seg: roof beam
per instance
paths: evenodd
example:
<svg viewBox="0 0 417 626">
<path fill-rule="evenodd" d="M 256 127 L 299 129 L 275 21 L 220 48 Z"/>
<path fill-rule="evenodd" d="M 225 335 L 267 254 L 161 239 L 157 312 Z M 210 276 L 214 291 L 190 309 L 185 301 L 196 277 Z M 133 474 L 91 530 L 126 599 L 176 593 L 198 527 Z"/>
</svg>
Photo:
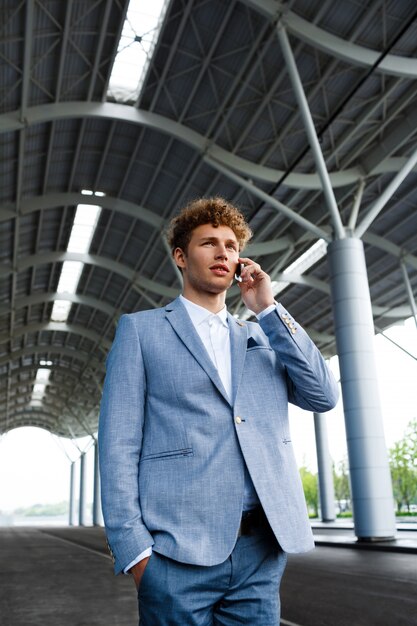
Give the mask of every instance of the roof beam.
<svg viewBox="0 0 417 626">
<path fill-rule="evenodd" d="M 82 422 L 78 416 L 74 415 L 72 411 L 64 414 L 48 405 L 47 410 L 43 409 L 31 409 L 21 406 L 22 410 L 15 410 L 10 416 L 9 420 L 5 425 L 0 412 L 0 432 L 6 432 L 18 427 L 27 426 L 37 426 L 58 435 L 70 438 L 83 436 L 87 435 L 92 436 L 91 431 Z M 76 420 L 78 429 L 74 432 L 73 428 Z"/>
<path fill-rule="evenodd" d="M 370 49 L 345 40 L 330 33 L 323 29 L 318 27 L 290 11 L 285 17 L 285 22 L 289 31 L 298 38 L 314 47 L 323 51 L 332 56 L 357 66 L 370 68 L 376 64 L 384 51 L 375 51 Z M 376 66 L 375 71 L 385 74 L 412 79 L 417 78 L 417 59 L 389 54 Z"/>
<path fill-rule="evenodd" d="M 406 250 L 384 238 L 369 231 L 364 233 L 362 238 L 364 242 L 382 250 L 387 253 L 397 258 L 406 262 L 411 267 L 417 270 L 417 257 L 406 251 Z"/>
<path fill-rule="evenodd" d="M 144 222 L 156 229 L 162 229 L 165 225 L 165 220 L 154 212 L 139 205 L 122 199 L 109 196 L 86 195 L 81 193 L 69 192 L 65 193 L 49 193 L 44 195 L 22 198 L 20 205 L 22 215 L 27 215 L 40 210 L 49 209 L 65 206 L 75 206 L 79 204 L 98 205 L 103 208 L 119 212 L 133 218 Z M 0 222 L 11 218 L 15 216 L 14 210 L 15 204 L 6 204 L 0 208 Z"/>
<path fill-rule="evenodd" d="M 25 126 L 72 118 L 105 118 L 140 125 L 166 134 L 192 147 L 201 154 L 213 158 L 221 164 L 251 179 L 255 178 L 266 183 L 277 183 L 284 177 L 283 185 L 291 188 L 307 190 L 321 190 L 321 182 L 318 173 L 300 173 L 294 172 L 287 175 L 286 172 L 248 161 L 214 144 L 198 133 L 179 123 L 149 111 L 141 111 L 131 106 L 112 103 L 65 102 L 28 108 L 24 124 L 19 119 L 19 111 L 0 115 L 0 134 L 21 129 Z M 330 172 L 329 176 L 333 189 L 355 184 L 365 177 L 361 167 L 352 167 L 341 171 Z M 117 198 L 117 203 L 128 212 L 130 208 L 142 213 L 140 218 L 159 229 L 162 220 L 152 212 Z M 384 170 L 395 171 L 399 168 L 394 159 L 383 166 Z M 4 219 L 10 219 L 11 206 L 4 206 Z M 105 206 L 106 200 L 105 196 L 100 199 L 100 205 L 106 208 L 113 208 L 109 199 L 109 206 Z M 84 203 L 90 197 L 90 203 L 97 203 L 97 198 L 82 195 Z M 369 172 L 369 176 L 379 173 L 379 169 Z M 411 120 L 403 123 L 409 127 Z M 58 196 L 62 194 L 52 194 Z"/>
<path fill-rule="evenodd" d="M 85 352 L 81 350 L 74 349 L 63 346 L 44 344 L 40 344 L 33 346 L 28 346 L 19 350 L 0 356 L 0 366 L 6 364 L 16 361 L 22 357 L 47 354 L 55 354 L 59 357 L 60 355 L 77 360 L 83 363 L 89 363 L 94 368 L 104 373 L 105 370 L 104 363 L 100 362 L 97 358 L 92 357 L 90 353 Z"/>
<path fill-rule="evenodd" d="M 250 180 L 244 178 L 233 172 L 226 167 L 209 156 L 205 156 L 203 160 L 225 176 L 236 183 L 241 187 L 247 190 L 255 196 L 302 227 L 305 230 L 312 233 L 318 237 L 330 241 L 331 239 L 327 232 L 318 227 L 295 211 L 267 193 L 258 187 Z"/>
<path fill-rule="evenodd" d="M 62 415 L 62 413 L 65 409 L 67 398 L 62 397 L 62 391 L 71 392 L 70 389 L 60 386 L 59 395 L 50 393 L 44 396 L 42 400 L 45 407 L 53 407 L 57 409 L 58 415 Z M 24 408 L 25 404 L 29 404 L 31 400 L 32 388 L 24 393 L 21 390 L 17 395 L 13 395 L 10 402 L 10 407 L 12 413 L 15 408 Z M 90 406 L 86 409 L 90 412 L 92 410 L 91 401 L 92 399 L 95 405 L 97 399 L 92 398 L 91 394 L 79 391 L 77 394 L 77 401 L 79 407 L 79 400 L 90 401 Z M 19 388 L 19 386 L 14 385 L 13 388 Z M 0 400 L 2 395 L 0 394 Z M 82 404 L 81 408 L 84 408 Z"/>
<path fill-rule="evenodd" d="M 29 97 L 32 51 L 34 15 L 34 0 L 26 0 L 25 32 L 24 41 L 23 75 L 21 102 L 20 117 L 21 121 L 24 122 L 26 114 Z"/>
<path fill-rule="evenodd" d="M 73 371 L 69 368 L 59 363 L 56 363 L 52 366 L 42 366 L 38 363 L 32 363 L 32 364 L 12 369 L 10 376 L 13 381 L 19 376 L 23 374 L 30 376 L 33 374 L 33 379 L 22 380 L 18 381 L 17 379 L 15 384 L 33 384 L 37 371 L 40 367 L 44 367 L 51 370 L 52 373 L 58 377 L 61 375 L 66 379 L 71 378 L 78 378 L 79 374 Z M 4 379 L 5 381 L 9 374 L 0 374 L 0 382 Z M 49 384 L 55 384 L 56 380 L 52 380 Z M 95 384 L 92 378 L 91 380 L 91 385 Z"/>
<path fill-rule="evenodd" d="M 205 137 L 193 130 L 181 124 L 163 116 L 147 111 L 138 110 L 131 106 L 116 103 L 78 102 L 65 102 L 42 105 L 28 109 L 24 124 L 20 121 L 17 113 L 13 112 L 0 115 L 0 133 L 19 130 L 25 125 L 30 126 L 62 119 L 86 118 L 97 118 L 114 119 L 118 121 L 140 125 L 168 135 L 190 146 L 201 154 L 213 157 L 220 163 L 235 170 L 248 177 L 271 183 L 278 183 L 284 175 L 286 176 L 284 184 L 289 187 L 308 189 L 322 189 L 318 174 L 290 173 L 257 164 L 238 156 L 211 142 Z M 333 188 L 355 183 L 364 174 L 357 168 L 329 174 Z"/>
<path fill-rule="evenodd" d="M 26 307 L 30 307 L 34 305 L 43 304 L 58 301 L 68 301 L 80 305 L 87 306 L 96 310 L 98 310 L 112 318 L 118 310 L 106 302 L 90 296 L 76 293 L 76 294 L 65 293 L 59 294 L 56 292 L 51 292 L 49 293 L 36 293 L 16 299 L 14 307 L 15 311 Z M 11 304 L 0 304 L 0 316 L 9 314 L 11 310 Z"/>
<path fill-rule="evenodd" d="M 15 412 L 10 414 L 8 422 L 5 425 L 0 417 L 0 432 L 7 432 L 12 430 L 15 428 L 25 426 L 34 426 L 65 437 L 71 438 L 71 434 L 69 430 L 65 431 L 62 427 L 58 431 L 56 428 L 58 416 L 52 413 L 42 410 L 32 411 L 26 407 L 23 411 Z"/>
<path fill-rule="evenodd" d="M 362 237 L 367 230 L 380 213 L 407 176 L 417 163 L 417 149 L 415 149 L 410 156 L 402 168 L 390 182 L 372 206 L 368 210 L 365 216 L 356 228 L 355 231 L 355 236 Z"/>
<path fill-rule="evenodd" d="M 326 203 L 334 229 L 337 238 L 344 238 L 345 234 L 334 192 L 315 128 L 314 123 L 295 60 L 293 52 L 285 29 L 282 24 L 278 24 L 278 37 L 287 68 L 288 73 L 294 92 L 316 166 L 320 179 Z"/>
<path fill-rule="evenodd" d="M 110 349 L 111 345 L 111 342 L 102 337 L 100 334 L 81 326 L 67 324 L 63 322 L 55 322 L 46 322 L 30 324 L 26 326 L 16 326 L 12 336 L 12 340 L 28 333 L 47 332 L 60 332 L 67 333 L 83 337 L 88 339 L 95 343 L 101 343 L 101 345 L 106 351 Z M 0 334 L 0 344 L 4 343 L 10 339 L 9 333 Z"/>
<path fill-rule="evenodd" d="M 52 251 L 54 252 L 40 253 L 26 257 L 20 259 L 16 269 L 18 271 L 22 271 L 31 267 L 51 263 L 57 263 L 67 261 L 78 261 L 85 264 L 97 266 L 118 274 L 122 276 L 132 283 L 132 288 L 136 285 L 164 297 L 171 298 L 177 297 L 178 293 L 178 289 L 167 286 L 142 276 L 138 275 L 136 271 L 107 257 L 96 255 L 77 253 L 73 253 L 65 251 Z M 0 276 L 8 276 L 13 272 L 13 268 L 4 264 L 0 269 Z"/>
<path fill-rule="evenodd" d="M 405 111 L 402 111 L 401 117 L 395 121 L 371 150 L 359 157 L 360 166 L 367 175 L 372 175 L 376 173 L 376 168 L 388 157 L 397 152 L 415 136 L 417 129 L 417 112 L 414 104 Z"/>
<path fill-rule="evenodd" d="M 283 2 L 275 2 L 271 0 L 241 0 L 246 4 L 263 14 L 272 21 L 277 21 L 283 14 L 283 20 L 289 32 L 302 41 L 334 57 L 356 66 L 370 68 L 375 65 L 383 52 L 373 50 L 340 38 L 304 19 L 291 11 L 285 11 L 285 6 Z M 376 66 L 375 71 L 385 74 L 412 79 L 417 78 L 417 59 L 389 54 Z"/>
</svg>

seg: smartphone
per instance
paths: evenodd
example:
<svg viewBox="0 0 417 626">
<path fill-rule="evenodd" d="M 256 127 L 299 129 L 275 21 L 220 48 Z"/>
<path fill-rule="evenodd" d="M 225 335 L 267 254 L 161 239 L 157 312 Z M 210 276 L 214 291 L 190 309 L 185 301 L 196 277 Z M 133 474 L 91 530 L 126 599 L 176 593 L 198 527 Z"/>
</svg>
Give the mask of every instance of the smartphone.
<svg viewBox="0 0 417 626">
<path fill-rule="evenodd" d="M 244 264 L 240 263 L 238 263 L 235 272 L 235 276 L 236 281 L 241 282 L 242 282 L 241 273 L 242 270 L 244 266 Z"/>
</svg>

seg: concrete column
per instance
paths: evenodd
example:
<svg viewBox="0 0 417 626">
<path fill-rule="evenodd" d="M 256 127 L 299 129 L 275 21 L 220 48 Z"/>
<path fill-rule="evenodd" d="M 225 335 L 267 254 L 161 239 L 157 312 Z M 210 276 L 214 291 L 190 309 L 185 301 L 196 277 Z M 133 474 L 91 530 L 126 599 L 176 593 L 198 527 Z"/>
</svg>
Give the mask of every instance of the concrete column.
<svg viewBox="0 0 417 626">
<path fill-rule="evenodd" d="M 99 470 L 98 447 L 97 441 L 95 441 L 94 446 L 94 481 L 93 504 L 93 526 L 103 526 L 103 519 L 101 505 L 100 477 Z"/>
<path fill-rule="evenodd" d="M 69 505 L 69 524 L 70 526 L 74 525 L 75 509 L 75 462 L 73 461 L 70 468 L 70 482 Z"/>
<path fill-rule="evenodd" d="M 322 521 L 327 522 L 334 521 L 336 516 L 335 511 L 334 490 L 333 469 L 328 444 L 326 417 L 324 414 L 314 413 L 314 421 L 316 445 L 318 468 L 319 491 L 320 499 L 320 504 Z"/>
<path fill-rule="evenodd" d="M 80 457 L 80 476 L 79 507 L 79 526 L 86 526 L 86 454 L 82 453 Z"/>
<path fill-rule="evenodd" d="M 355 532 L 359 540 L 368 541 L 392 538 L 395 534 L 395 522 L 393 494 L 383 427 L 374 351 L 374 330 L 370 296 L 363 245 L 359 238 L 348 238 L 333 241 L 327 248 L 331 279 L 331 289 L 337 346 L 339 356 L 348 450 Z"/>
</svg>

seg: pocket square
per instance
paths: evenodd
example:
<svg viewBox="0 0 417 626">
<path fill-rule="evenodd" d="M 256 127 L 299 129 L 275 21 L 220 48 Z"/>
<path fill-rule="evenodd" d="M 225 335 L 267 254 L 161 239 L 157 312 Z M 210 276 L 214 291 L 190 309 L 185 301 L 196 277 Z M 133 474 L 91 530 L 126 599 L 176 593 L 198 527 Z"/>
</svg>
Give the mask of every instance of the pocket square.
<svg viewBox="0 0 417 626">
<path fill-rule="evenodd" d="M 253 337 L 249 337 L 248 341 L 247 342 L 247 349 L 259 346 L 259 345 L 255 340 Z"/>
</svg>

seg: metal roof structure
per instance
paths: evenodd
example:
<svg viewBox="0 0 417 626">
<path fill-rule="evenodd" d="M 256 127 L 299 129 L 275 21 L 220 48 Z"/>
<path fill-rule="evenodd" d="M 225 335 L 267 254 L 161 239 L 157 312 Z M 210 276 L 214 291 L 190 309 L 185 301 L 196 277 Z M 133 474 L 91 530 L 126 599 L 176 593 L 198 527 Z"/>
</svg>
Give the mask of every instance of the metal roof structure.
<svg viewBox="0 0 417 626">
<path fill-rule="evenodd" d="M 407 286 L 417 290 L 417 173 L 414 169 L 417 128 L 417 12 L 414 0 L 308 0 L 171 0 L 138 97 L 122 104 L 109 95 L 108 85 L 129 1 L 125 0 L 2 0 L 0 11 L 0 146 L 0 433 L 22 425 L 36 425 L 69 438 L 95 432 L 106 356 L 120 314 L 166 304 L 181 288 L 162 233 L 168 221 L 188 199 L 204 195 L 221 195 L 240 206 L 256 234 L 246 253 L 259 261 L 275 280 L 289 282 L 281 299 L 328 357 L 335 352 L 326 257 L 320 258 L 303 273 L 291 264 L 318 240 L 353 234 L 364 239 L 375 326 L 381 330 L 411 315 Z M 70 252 L 67 248 L 76 208 L 78 204 L 100 204 L 102 211 L 88 252 Z M 332 186 L 338 214 L 331 213 L 332 198 L 323 193 L 322 184 L 294 85 L 299 74 Z M 76 294 L 56 293 L 63 262 L 69 260 L 84 263 Z M 40 406 L 30 405 L 36 376 L 41 362 L 52 371 Z M 51 310 L 57 299 L 71 302 L 70 316 L 64 323 L 51 320 Z M 243 313 L 235 287 L 227 297 L 231 312 Z M 296 71 L 291 73 L 288 54 L 295 59 Z M 83 195 L 83 189 L 106 195 Z"/>
</svg>

